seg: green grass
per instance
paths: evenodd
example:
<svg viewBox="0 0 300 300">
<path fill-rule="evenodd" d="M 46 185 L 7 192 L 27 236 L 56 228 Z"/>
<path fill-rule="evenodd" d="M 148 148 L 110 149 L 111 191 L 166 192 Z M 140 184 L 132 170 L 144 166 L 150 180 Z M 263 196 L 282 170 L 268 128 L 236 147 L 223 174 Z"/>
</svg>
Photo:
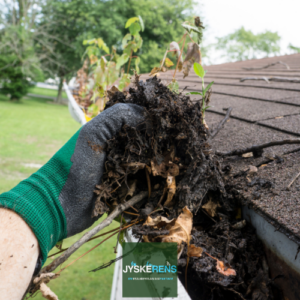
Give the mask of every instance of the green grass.
<svg viewBox="0 0 300 300">
<path fill-rule="evenodd" d="M 80 124 L 76 123 L 70 115 L 67 107 L 59 105 L 49 104 L 49 100 L 36 98 L 25 98 L 18 102 L 12 102 L 0 94 L 0 193 L 10 190 L 22 180 L 29 176 L 39 168 L 37 167 L 29 167 L 24 164 L 38 164 L 42 165 L 47 162 L 56 151 L 80 128 Z M 48 285 L 57 293 L 59 299 L 65 300 L 100 299 L 109 299 L 113 273 L 113 266 L 95 273 L 87 273 L 92 269 L 114 258 L 113 247 L 116 241 L 115 236 L 103 244 L 71 266 L 62 272 L 61 276 Z M 91 248 L 101 240 L 100 238 L 85 245 L 77 252 L 71 256 L 71 261 Z M 70 245 L 79 238 L 80 234 L 64 241 L 63 247 Z M 119 226 L 114 222 L 107 230 Z M 41 294 L 33 299 L 42 300 Z M 49 259 L 47 263 L 53 260 Z"/>
<path fill-rule="evenodd" d="M 113 247 L 116 246 L 116 235 L 80 259 L 63 271 L 59 277 L 48 284 L 51 290 L 55 292 L 59 299 L 64 300 L 80 300 L 84 299 L 89 300 L 95 299 L 100 300 L 108 300 L 110 297 L 112 283 L 114 268 L 114 264 L 107 268 L 96 272 L 88 272 L 116 257 Z M 90 249 L 102 241 L 106 236 L 95 239 L 85 244 L 66 261 L 62 266 L 65 266 Z M 70 246 L 80 238 L 84 233 L 81 233 L 63 241 L 63 248 Z M 106 232 L 119 226 L 118 222 L 114 222 L 108 227 L 102 232 Z M 39 291 L 34 300 L 44 300 Z M 57 249 L 52 249 L 51 254 L 60 251 Z M 53 261 L 53 258 L 49 258 L 46 263 L 47 264 Z M 58 267 L 56 271 L 60 271 L 61 267 Z"/>
<path fill-rule="evenodd" d="M 38 87 L 31 87 L 29 91 L 29 93 L 35 94 L 38 95 L 47 96 L 56 97 L 57 95 L 57 91 L 55 90 L 49 89 Z M 62 95 L 63 98 L 67 98 L 67 96 L 65 92 L 63 92 Z"/>
</svg>

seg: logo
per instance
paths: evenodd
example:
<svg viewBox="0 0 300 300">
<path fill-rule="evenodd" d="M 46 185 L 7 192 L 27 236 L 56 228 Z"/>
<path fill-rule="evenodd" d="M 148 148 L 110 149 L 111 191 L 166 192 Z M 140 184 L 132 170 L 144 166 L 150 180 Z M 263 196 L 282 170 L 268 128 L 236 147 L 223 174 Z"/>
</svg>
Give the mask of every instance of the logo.
<svg viewBox="0 0 300 300">
<path fill-rule="evenodd" d="M 123 246 L 122 280 L 123 284 L 123 297 L 135 297 L 139 298 L 148 297 L 177 297 L 177 243 L 124 243 Z"/>
</svg>

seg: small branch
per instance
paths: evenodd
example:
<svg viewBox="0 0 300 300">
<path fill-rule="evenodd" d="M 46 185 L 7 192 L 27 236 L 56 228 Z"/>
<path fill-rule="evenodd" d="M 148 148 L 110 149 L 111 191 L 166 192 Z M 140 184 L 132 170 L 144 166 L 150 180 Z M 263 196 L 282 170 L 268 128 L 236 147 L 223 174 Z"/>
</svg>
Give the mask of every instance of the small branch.
<svg viewBox="0 0 300 300">
<path fill-rule="evenodd" d="M 227 110 L 227 112 L 225 116 L 222 121 L 218 124 L 217 128 L 212 132 L 210 134 L 210 139 L 213 139 L 219 132 L 223 127 L 225 123 L 230 117 L 232 109 L 230 106 Z"/>
<path fill-rule="evenodd" d="M 300 78 L 295 78 L 277 77 L 268 77 L 262 76 L 264 77 L 245 77 L 240 79 L 240 82 L 243 82 L 247 80 L 263 80 L 267 82 L 268 83 L 270 83 L 270 81 L 279 82 L 287 82 L 296 83 L 300 83 Z"/>
<path fill-rule="evenodd" d="M 220 156 L 226 156 L 241 155 L 245 153 L 251 152 L 255 152 L 262 149 L 274 146 L 276 146 L 288 144 L 300 144 L 300 139 L 285 139 L 287 140 L 275 141 L 259 145 L 255 145 L 247 148 L 237 149 L 227 152 L 222 152 L 216 151 L 216 154 Z"/>
<path fill-rule="evenodd" d="M 245 77 L 240 79 L 240 82 L 243 82 L 247 80 L 263 80 L 267 82 L 268 83 L 270 83 L 269 78 L 262 76 L 264 77 Z"/>
<path fill-rule="evenodd" d="M 286 189 L 287 189 L 288 191 L 291 186 L 300 175 L 300 172 L 298 173 L 294 176 L 292 180 L 289 184 Z"/>
<path fill-rule="evenodd" d="M 243 68 L 243 69 L 248 71 L 255 70 L 259 70 L 268 68 L 277 64 L 281 64 L 285 66 L 287 68 L 285 69 L 290 69 L 289 65 L 283 62 L 279 61 L 271 64 L 269 64 L 268 65 L 261 67 L 247 68 Z"/>
<path fill-rule="evenodd" d="M 67 251 L 54 260 L 53 262 L 42 269 L 39 274 L 51 272 L 53 271 L 60 265 L 64 262 L 77 250 L 86 242 L 101 230 L 111 224 L 113 220 L 129 207 L 135 204 L 148 196 L 148 192 L 141 192 L 130 200 L 125 203 L 119 204 L 107 218 L 95 227 L 83 235 L 79 240 L 69 247 Z"/>
</svg>

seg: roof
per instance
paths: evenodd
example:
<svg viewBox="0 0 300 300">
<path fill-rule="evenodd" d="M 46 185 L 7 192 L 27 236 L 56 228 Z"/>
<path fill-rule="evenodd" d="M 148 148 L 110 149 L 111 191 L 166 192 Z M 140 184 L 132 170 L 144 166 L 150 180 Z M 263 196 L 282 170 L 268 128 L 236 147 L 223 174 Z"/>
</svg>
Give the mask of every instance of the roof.
<svg viewBox="0 0 300 300">
<path fill-rule="evenodd" d="M 221 64 L 204 67 L 207 72 L 205 79 L 206 84 L 214 80 L 210 106 L 206 113 L 206 121 L 209 127 L 213 129 L 224 117 L 229 106 L 233 108 L 230 119 L 212 142 L 214 148 L 220 151 L 227 151 L 272 141 L 300 137 L 300 54 L 299 54 Z M 284 145 L 265 149 L 263 157 L 257 158 L 232 157 L 224 159 L 224 165 L 228 160 L 234 167 L 232 173 L 247 169 L 248 165 L 261 166 L 257 175 L 271 181 L 275 186 L 270 190 L 260 192 L 260 196 L 256 195 L 255 187 L 250 187 L 244 193 L 254 207 L 272 223 L 300 245 L 300 177 L 294 182 L 289 191 L 286 188 L 293 178 L 300 170 L 300 152 L 289 153 L 298 149 L 300 145 Z M 199 79 L 192 71 L 189 76 L 184 79 L 182 73 L 177 73 L 176 78 L 181 89 L 186 88 L 185 91 L 201 91 L 201 84 Z M 160 73 L 161 80 L 169 82 L 172 78 L 172 72 Z M 247 80 L 243 82 L 239 80 L 246 77 L 269 77 L 269 82 L 262 80 Z M 278 77 L 294 80 L 285 82 L 272 81 Z M 276 155 L 283 158 L 284 162 L 274 161 Z M 192 100 L 198 100 L 197 96 L 192 96 Z M 146 79 L 147 75 L 143 75 L 140 79 Z M 254 68 L 248 71 L 244 68 Z M 267 68 L 258 69 L 267 66 Z"/>
</svg>

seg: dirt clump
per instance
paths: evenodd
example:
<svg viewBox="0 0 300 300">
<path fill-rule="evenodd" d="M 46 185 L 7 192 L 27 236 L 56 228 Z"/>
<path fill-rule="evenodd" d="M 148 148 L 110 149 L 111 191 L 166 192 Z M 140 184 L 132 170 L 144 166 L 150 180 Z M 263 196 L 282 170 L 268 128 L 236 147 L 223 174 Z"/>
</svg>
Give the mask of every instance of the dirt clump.
<svg viewBox="0 0 300 300">
<path fill-rule="evenodd" d="M 102 182 L 96 186 L 95 193 L 98 195 L 93 216 L 97 216 L 112 209 L 141 191 L 148 191 L 149 197 L 123 214 L 140 222 L 133 229 L 134 234 L 142 238 L 143 242 L 176 242 L 178 246 L 178 264 L 179 276 L 193 299 L 275 299 L 272 292 L 274 282 L 269 279 L 262 243 L 257 239 L 254 229 L 241 218 L 241 207 L 233 192 L 233 188 L 224 179 L 230 170 L 230 166 L 224 166 L 209 145 L 209 131 L 204 124 L 200 103 L 191 101 L 189 96 L 173 93 L 155 77 L 143 82 L 136 76 L 134 88 L 130 88 L 128 94 L 116 91 L 108 93 L 110 99 L 106 107 L 110 107 L 117 103 L 132 103 L 145 107 L 145 121 L 135 128 L 124 126 L 115 138 L 108 141 L 105 149 L 107 156 Z M 252 185 L 266 184 L 258 181 Z"/>
</svg>

